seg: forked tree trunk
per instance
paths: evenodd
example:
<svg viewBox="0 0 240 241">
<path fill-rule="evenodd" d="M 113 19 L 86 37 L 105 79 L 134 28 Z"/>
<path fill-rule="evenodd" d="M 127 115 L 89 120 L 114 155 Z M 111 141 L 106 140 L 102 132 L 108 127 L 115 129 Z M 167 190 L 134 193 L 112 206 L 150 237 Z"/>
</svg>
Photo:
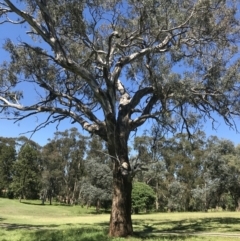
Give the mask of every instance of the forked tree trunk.
<svg viewBox="0 0 240 241">
<path fill-rule="evenodd" d="M 124 237 L 129 236 L 133 234 L 132 222 L 131 217 L 131 200 L 132 184 L 131 169 L 129 164 L 128 153 L 127 138 L 120 139 L 123 135 L 118 135 L 119 138 L 117 138 L 108 144 L 109 155 L 116 157 L 112 159 L 114 163 L 113 174 L 113 190 L 112 205 L 109 230 L 109 235 L 113 237 Z M 126 167 L 127 164 L 127 168 L 123 169 L 123 165 Z M 115 144 L 112 143 L 115 142 Z"/>
</svg>

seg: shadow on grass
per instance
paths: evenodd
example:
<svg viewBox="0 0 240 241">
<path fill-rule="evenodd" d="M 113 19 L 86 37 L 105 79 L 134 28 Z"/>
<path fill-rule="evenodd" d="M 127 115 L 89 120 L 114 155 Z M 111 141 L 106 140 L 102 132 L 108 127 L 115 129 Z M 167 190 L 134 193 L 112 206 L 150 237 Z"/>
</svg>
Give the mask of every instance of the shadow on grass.
<svg viewBox="0 0 240 241">
<path fill-rule="evenodd" d="M 83 227 L 76 228 L 76 227 L 72 228 L 70 227 L 71 225 L 69 223 L 69 228 L 65 229 L 58 230 L 50 229 L 43 229 L 37 230 L 34 232 L 28 233 L 27 238 L 26 236 L 24 240 L 39 241 L 88 241 L 108 241 L 112 240 L 107 236 L 107 228 L 96 227 L 96 228 L 91 225 L 86 225 Z"/>
<path fill-rule="evenodd" d="M 0 223 L 0 227 L 1 229 L 5 229 L 7 231 L 23 229 L 28 230 L 35 230 L 42 229 L 46 227 L 51 228 L 55 228 L 59 226 L 57 225 L 39 225 L 23 224 L 6 223 Z"/>
<path fill-rule="evenodd" d="M 199 232 L 203 233 L 204 232 L 217 232 L 221 233 L 228 232 L 240 232 L 240 228 L 236 227 L 240 222 L 240 218 L 201 218 L 199 219 L 185 219 L 176 221 L 168 220 L 163 221 L 159 222 L 156 220 L 146 219 L 143 224 L 143 220 L 134 220 L 134 223 L 139 231 L 136 231 L 135 234 L 138 237 L 144 238 L 145 237 L 149 238 L 155 237 L 161 235 L 170 238 L 170 240 L 176 240 L 173 238 L 180 234 L 182 239 L 189 237 L 189 235 L 196 234 Z"/>
<path fill-rule="evenodd" d="M 29 201 L 21 201 L 22 205 L 23 204 L 31 205 L 36 206 L 34 205 L 39 206 L 60 206 L 69 207 L 73 207 L 73 205 L 62 203 L 55 203 L 51 204 L 47 202 L 44 203 L 44 204 L 41 202 L 38 203 Z"/>
<path fill-rule="evenodd" d="M 23 204 L 32 205 L 40 206 L 44 206 L 44 204 L 40 203 L 34 203 L 26 201 L 22 201 L 19 203 Z"/>
<path fill-rule="evenodd" d="M 48 206 L 52 207 L 56 206 L 63 207 L 67 207 L 72 208 L 76 206 L 74 205 L 63 203 L 55 203 L 51 204 L 46 202 L 44 204 L 40 203 L 37 203 L 29 201 L 21 201 L 22 204 L 37 206 Z M 100 209 L 102 210 L 98 211 L 91 209 L 85 209 L 86 210 L 83 214 L 89 214 L 93 215 L 104 214 L 110 214 L 111 212 L 110 210 Z M 84 211 L 84 207 L 82 208 Z M 82 214 L 81 212 L 79 213 Z"/>
<path fill-rule="evenodd" d="M 68 223 L 66 228 L 61 228 L 61 225 L 34 225 L 18 224 L 0 223 L 0 230 L 13 231 L 26 230 L 22 233 L 20 231 L 18 235 L 22 235 L 19 240 L 30 241 L 108 241 L 112 240 L 107 236 L 108 230 L 108 222 L 104 222 L 99 224 L 94 225 L 90 224 L 83 224 L 79 227 L 77 227 L 72 224 Z"/>
<path fill-rule="evenodd" d="M 223 233 L 226 228 L 228 232 L 239 232 L 240 230 L 237 225 L 240 223 L 240 218 L 204 218 L 196 219 L 184 219 L 176 221 L 168 220 L 169 219 L 164 220 L 148 219 L 144 220 L 136 219 L 132 222 L 136 228 L 137 232 L 134 232 L 134 237 L 140 240 L 159 240 L 160 235 L 165 240 L 173 241 L 182 240 L 189 240 L 189 235 L 196 234 L 199 232 L 210 232 L 212 231 L 217 232 L 218 228 Z M 112 239 L 107 236 L 109 224 L 107 221 L 95 224 L 82 224 L 78 227 L 70 223 L 64 224 L 68 226 L 64 228 L 57 225 L 26 225 L 1 223 L 0 227 L 10 231 L 22 229 L 30 230 L 30 232 L 25 233 L 22 240 L 31 241 L 112 241 Z"/>
</svg>

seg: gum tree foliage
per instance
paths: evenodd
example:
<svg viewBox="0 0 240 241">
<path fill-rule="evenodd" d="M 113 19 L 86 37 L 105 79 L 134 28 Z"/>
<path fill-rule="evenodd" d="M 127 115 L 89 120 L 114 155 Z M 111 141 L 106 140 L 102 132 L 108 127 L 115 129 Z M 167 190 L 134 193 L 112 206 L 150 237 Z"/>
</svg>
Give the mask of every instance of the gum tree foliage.
<svg viewBox="0 0 240 241">
<path fill-rule="evenodd" d="M 129 161 L 127 143 L 131 132 L 135 131 L 148 120 L 155 121 L 167 131 L 181 130 L 190 133 L 198 124 L 200 120 L 211 119 L 215 125 L 214 112 L 221 116 L 228 125 L 235 127 L 233 118 L 240 114 L 239 87 L 239 60 L 237 56 L 239 36 L 239 15 L 237 11 L 238 0 L 123 0 L 80 0 L 21 0 L 17 1 L 0 0 L 0 24 L 20 24 L 23 33 L 17 44 L 7 39 L 3 47 L 10 54 L 10 60 L 2 62 L 0 70 L 0 109 L 11 118 L 18 121 L 42 112 L 48 114 L 45 121 L 38 125 L 33 132 L 43 128 L 48 124 L 68 118 L 77 123 L 85 130 L 98 136 L 105 141 L 114 166 L 113 171 L 113 196 L 109 235 L 114 236 L 126 236 L 132 234 L 131 207 L 132 173 Z M 36 95 L 28 106 L 21 103 L 21 98 L 29 94 L 19 87 L 21 82 L 28 83 L 36 90 Z"/>
<path fill-rule="evenodd" d="M 233 143 L 229 140 L 221 140 L 216 137 L 210 137 L 208 140 L 204 163 L 204 173 L 203 177 L 205 182 L 206 196 L 206 202 L 207 208 L 211 206 L 214 207 L 222 205 L 225 194 L 228 193 L 231 195 L 233 201 L 233 205 L 235 209 L 239 209 L 239 170 L 238 163 L 237 148 L 235 148 Z"/>
<path fill-rule="evenodd" d="M 239 173 L 236 164 L 238 163 L 237 160 L 236 149 L 231 141 L 222 139 L 222 141 L 215 136 L 210 136 L 206 141 L 204 148 L 204 152 L 201 158 L 201 168 L 198 175 L 199 179 L 195 186 L 192 186 L 192 191 L 193 200 L 192 204 L 194 209 L 199 210 L 206 210 L 206 211 L 210 208 L 214 208 L 222 206 L 224 208 L 233 209 L 229 206 L 235 206 L 234 208 L 238 209 L 239 189 L 238 191 L 239 181 Z M 233 200 L 233 204 L 230 204 L 226 199 Z M 231 195 L 231 198 L 228 196 Z"/>
<path fill-rule="evenodd" d="M 163 206 L 164 205 L 162 200 L 160 200 L 163 196 L 165 197 L 164 191 L 166 168 L 164 159 L 162 153 L 164 147 L 164 143 L 168 142 L 163 138 L 162 133 L 156 128 L 152 128 L 150 136 L 145 134 L 140 137 L 135 137 L 133 148 L 137 152 L 137 156 L 132 158 L 132 166 L 136 173 L 135 178 L 133 178 L 139 182 L 144 182 L 153 188 L 155 192 L 155 209 L 158 210 L 160 209 L 159 200 Z"/>
<path fill-rule="evenodd" d="M 92 159 L 96 161 L 94 162 L 105 164 L 109 164 L 109 166 L 113 166 L 111 165 L 111 161 L 108 155 L 106 154 L 107 152 L 105 143 L 101 140 L 99 136 L 93 135 L 90 139 L 87 146 L 86 157 L 87 161 L 88 159 Z"/>
<path fill-rule="evenodd" d="M 202 166 L 202 159 L 203 153 L 205 134 L 199 131 L 194 134 L 190 141 L 186 134 L 179 134 L 174 136 L 171 140 L 172 144 L 171 145 L 172 152 L 173 154 L 171 159 L 175 166 L 174 175 L 175 179 L 181 184 L 184 191 L 183 199 L 181 209 L 184 210 L 188 210 L 188 211 L 192 208 L 191 203 L 192 198 L 191 191 L 194 188 L 202 182 L 200 178 L 201 174 Z"/>
<path fill-rule="evenodd" d="M 233 174 L 230 177 L 230 181 L 229 190 L 232 197 L 234 201 L 235 208 L 239 211 L 240 209 L 240 191 L 239 187 L 240 183 L 240 145 L 239 145 L 235 147 L 235 151 L 236 155 L 234 156 L 231 155 L 229 159 L 229 163 L 231 170 L 229 171 Z"/>
<path fill-rule="evenodd" d="M 61 201 L 64 201 L 68 203 L 73 203 L 78 199 L 79 191 L 79 182 L 82 178 L 84 174 L 84 157 L 86 149 L 87 137 L 82 136 L 77 130 L 76 128 L 70 128 L 72 129 L 61 132 L 56 132 L 53 139 L 49 141 L 49 143 L 43 147 L 42 154 L 43 152 L 43 162 L 42 181 L 43 187 L 42 192 L 43 196 L 48 196 L 50 200 L 53 195 L 61 197 Z"/>
<path fill-rule="evenodd" d="M 138 172 L 135 177 L 138 181 L 144 181 L 154 189 L 156 197 L 156 210 L 182 210 L 189 211 L 193 209 L 203 208 L 204 202 L 199 207 L 197 204 L 199 198 L 203 198 L 205 197 L 200 195 L 199 188 L 204 186 L 204 180 L 203 176 L 204 168 L 204 152 L 209 150 L 204 149 L 207 142 L 204 132 L 198 131 L 189 139 L 187 134 L 177 134 L 169 138 L 161 136 L 161 132 L 155 128 L 149 136 L 136 137 L 134 140 L 134 149 L 138 152 L 137 160 L 133 162 L 135 166 L 140 166 L 144 164 L 147 170 Z"/>
<path fill-rule="evenodd" d="M 146 175 L 146 170 L 147 172 L 150 168 L 151 170 L 152 165 L 156 164 L 156 160 L 154 159 L 153 150 L 153 138 L 149 136 L 145 135 L 137 137 L 134 139 L 133 148 L 136 152 L 136 156 L 132 157 L 131 161 L 132 167 L 132 168 L 135 172 L 135 179 L 136 179 L 141 182 L 145 182 L 148 183 L 150 179 L 154 178 L 152 177 L 150 173 L 150 176 Z"/>
<path fill-rule="evenodd" d="M 106 209 L 108 207 L 112 197 L 112 187 L 111 189 L 112 179 L 111 170 L 108 164 L 96 162 L 96 160 L 95 159 L 91 159 L 86 162 L 85 167 L 87 174 L 81 181 L 80 188 L 79 198 L 81 203 L 83 204 L 92 205 L 96 206 L 97 212 L 102 207 Z"/>
<path fill-rule="evenodd" d="M 112 164 L 110 159 L 108 155 L 106 155 L 106 147 L 102 141 L 98 136 L 92 136 L 88 143 L 87 147 L 87 152 L 85 166 L 85 177 L 80 181 L 79 186 L 80 187 L 79 200 L 82 204 L 95 205 L 98 212 L 101 207 L 106 209 L 109 208 L 109 204 L 111 203 L 112 193 L 112 173 L 111 175 Z"/>
<path fill-rule="evenodd" d="M 186 190 L 185 191 L 185 186 L 178 181 L 172 181 L 168 186 L 169 194 L 167 207 L 169 211 L 183 211 L 184 209 L 185 194 L 184 194 Z"/>
<path fill-rule="evenodd" d="M 47 199 L 48 199 L 50 203 L 51 206 L 52 202 L 52 197 L 59 195 L 60 191 L 60 185 L 62 177 L 62 172 L 60 166 L 60 161 L 58 157 L 58 152 L 55 147 L 54 143 L 51 141 L 45 145 L 42 149 L 42 153 L 43 167 L 41 175 L 41 190 L 40 197 L 42 200 L 43 205 L 46 198 Z"/>
</svg>

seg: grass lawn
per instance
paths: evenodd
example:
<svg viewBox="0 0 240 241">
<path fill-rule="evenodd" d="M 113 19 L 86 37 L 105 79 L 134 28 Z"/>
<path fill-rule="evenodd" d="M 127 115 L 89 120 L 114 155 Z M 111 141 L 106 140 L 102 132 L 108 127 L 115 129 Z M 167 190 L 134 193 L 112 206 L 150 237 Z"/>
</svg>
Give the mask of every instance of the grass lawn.
<svg viewBox="0 0 240 241">
<path fill-rule="evenodd" d="M 88 209 L 78 206 L 44 205 L 40 205 L 40 201 L 23 201 L 21 203 L 17 200 L 0 199 L 0 241 L 111 241 L 109 240 L 119 241 L 125 239 L 119 238 L 112 239 L 107 236 L 109 218 L 109 214 L 96 214 L 94 209 Z M 211 212 L 207 213 L 160 213 L 133 215 L 134 237 L 130 237 L 125 240 L 138 241 L 142 240 L 153 241 L 161 240 L 168 241 L 172 240 L 175 241 L 219 241 L 240 240 L 240 213 L 236 212 Z"/>
</svg>

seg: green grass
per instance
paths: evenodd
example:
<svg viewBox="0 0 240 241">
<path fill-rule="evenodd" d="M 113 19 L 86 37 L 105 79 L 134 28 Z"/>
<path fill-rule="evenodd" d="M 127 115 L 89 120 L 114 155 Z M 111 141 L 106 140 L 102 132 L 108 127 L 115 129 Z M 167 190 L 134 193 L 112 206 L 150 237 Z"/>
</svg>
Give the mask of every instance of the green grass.
<svg viewBox="0 0 240 241">
<path fill-rule="evenodd" d="M 119 241 L 124 239 L 120 238 L 110 239 L 107 235 L 109 220 L 109 214 L 96 214 L 94 208 L 85 209 L 80 206 L 48 205 L 39 205 L 41 201 L 24 201 L 21 203 L 17 200 L 0 199 L 0 241 L 111 241 L 109 240 Z M 169 241 L 219 241 L 240 240 L 240 213 L 234 212 L 211 212 L 207 213 L 165 213 L 133 215 L 134 236 L 126 239 L 130 241 L 138 241 L 142 240 L 151 241 L 156 241 L 160 240 Z"/>
</svg>

